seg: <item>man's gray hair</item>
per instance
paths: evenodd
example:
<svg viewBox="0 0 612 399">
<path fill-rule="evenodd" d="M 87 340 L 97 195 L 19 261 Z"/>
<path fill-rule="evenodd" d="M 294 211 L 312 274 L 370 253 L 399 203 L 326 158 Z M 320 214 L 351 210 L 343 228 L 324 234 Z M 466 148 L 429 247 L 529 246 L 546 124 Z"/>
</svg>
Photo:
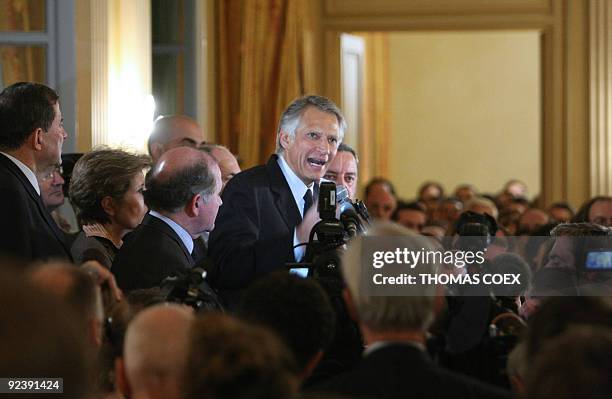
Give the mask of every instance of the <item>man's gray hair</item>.
<svg viewBox="0 0 612 399">
<path fill-rule="evenodd" d="M 361 270 L 364 266 L 363 255 L 364 240 L 369 238 L 359 236 L 352 240 L 342 259 L 342 270 L 344 278 L 358 312 L 360 321 L 370 329 L 378 332 L 394 330 L 426 330 L 433 320 L 434 303 L 436 298 L 436 286 L 425 284 L 417 284 L 406 287 L 406 295 L 398 296 L 371 296 L 363 289 L 369 282 L 361 280 L 368 274 Z M 368 237 L 378 237 L 377 245 L 384 248 L 376 248 L 383 250 L 394 250 L 398 248 L 405 248 L 409 251 L 417 252 L 439 250 L 428 239 L 394 223 L 381 223 L 368 230 Z M 439 265 L 422 263 L 409 271 L 415 273 L 435 274 Z"/>
<path fill-rule="evenodd" d="M 338 121 L 339 129 L 339 144 L 342 140 L 346 129 L 346 121 L 341 111 L 333 101 L 326 97 L 315 95 L 307 95 L 296 99 L 287 107 L 281 116 L 277 132 L 276 147 L 276 153 L 280 155 L 284 150 L 280 142 L 280 135 L 282 131 L 288 133 L 291 138 L 295 140 L 296 131 L 300 123 L 301 117 L 305 109 L 310 106 L 314 107 L 321 111 L 335 115 Z"/>
</svg>

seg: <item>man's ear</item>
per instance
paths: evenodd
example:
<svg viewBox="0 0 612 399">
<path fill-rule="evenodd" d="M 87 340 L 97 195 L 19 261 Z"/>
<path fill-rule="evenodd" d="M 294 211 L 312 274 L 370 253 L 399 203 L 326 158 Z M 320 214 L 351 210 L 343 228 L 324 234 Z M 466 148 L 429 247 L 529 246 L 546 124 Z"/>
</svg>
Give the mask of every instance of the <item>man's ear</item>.
<svg viewBox="0 0 612 399">
<path fill-rule="evenodd" d="M 200 193 L 193 195 L 190 200 L 185 207 L 185 211 L 187 215 L 191 217 L 198 216 L 201 209 L 202 204 L 200 203 L 201 195 Z"/>
<path fill-rule="evenodd" d="M 108 196 L 105 196 L 101 201 L 101 206 L 105 213 L 106 213 L 111 216 L 115 216 L 115 203 L 112 197 Z"/>
<path fill-rule="evenodd" d="M 158 142 L 154 142 L 150 144 L 150 149 L 151 157 L 154 159 L 159 159 L 159 158 L 164 152 L 164 145 Z"/>
<path fill-rule="evenodd" d="M 342 292 L 342 296 L 347 308 L 347 311 L 350 317 L 353 321 L 357 323 L 359 320 L 358 313 L 351 293 L 348 288 L 344 288 Z"/>
<path fill-rule="evenodd" d="M 116 357 L 115 360 L 115 375 L 117 387 L 122 394 L 128 399 L 131 395 L 131 388 L 127 376 L 125 368 L 124 357 Z"/>
<path fill-rule="evenodd" d="M 43 148 L 43 136 L 44 132 L 42 128 L 37 128 L 31 133 L 30 138 L 32 147 L 37 151 L 41 151 Z"/>
<path fill-rule="evenodd" d="M 282 130 L 281 129 L 280 136 L 280 144 L 283 149 L 286 149 L 290 144 L 292 140 L 291 136 L 286 132 Z"/>
</svg>

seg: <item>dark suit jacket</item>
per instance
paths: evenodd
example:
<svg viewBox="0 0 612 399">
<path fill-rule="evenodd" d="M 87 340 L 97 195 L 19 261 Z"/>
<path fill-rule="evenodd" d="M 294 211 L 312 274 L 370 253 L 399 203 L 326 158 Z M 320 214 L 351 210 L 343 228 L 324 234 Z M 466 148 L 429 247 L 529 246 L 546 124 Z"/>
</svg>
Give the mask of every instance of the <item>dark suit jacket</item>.
<svg viewBox="0 0 612 399">
<path fill-rule="evenodd" d="M 151 215 L 147 215 L 140 226 L 125 237 L 124 242 L 113 262 L 111 270 L 115 276 L 118 284 L 124 290 L 142 289 L 159 286 L 163 279 L 169 276 L 181 274 L 194 265 L 192 257 L 175 231 L 163 221 Z"/>
<path fill-rule="evenodd" d="M 356 369 L 337 376 L 315 390 L 342 394 L 351 397 L 376 398 L 386 399 L 391 398 L 451 398 L 455 399 L 474 398 L 489 398 L 494 399 L 511 398 L 507 392 L 472 379 L 441 368 L 430 361 L 426 353 L 413 346 L 405 344 L 392 344 L 376 350 L 366 356 L 361 362 Z"/>
<path fill-rule="evenodd" d="M 6 255 L 15 256 L 28 261 L 36 260 L 55 259 L 59 258 L 72 261 L 69 248 L 65 242 L 65 237 L 44 206 L 41 198 L 22 171 L 9 159 L 0 153 L 0 210 L 3 227 L 0 231 L 0 252 Z"/>
<path fill-rule="evenodd" d="M 293 241 L 294 229 L 301 221 L 301 216 L 286 180 L 277 162 L 277 156 L 273 155 L 265 165 L 258 166 L 242 172 L 229 181 L 222 194 L 223 204 L 220 209 L 209 239 L 209 252 L 213 266 L 209 273 L 209 280 L 214 287 L 223 290 L 242 290 L 255 278 L 275 270 L 284 268 L 286 262 L 295 262 L 293 250 Z"/>
</svg>

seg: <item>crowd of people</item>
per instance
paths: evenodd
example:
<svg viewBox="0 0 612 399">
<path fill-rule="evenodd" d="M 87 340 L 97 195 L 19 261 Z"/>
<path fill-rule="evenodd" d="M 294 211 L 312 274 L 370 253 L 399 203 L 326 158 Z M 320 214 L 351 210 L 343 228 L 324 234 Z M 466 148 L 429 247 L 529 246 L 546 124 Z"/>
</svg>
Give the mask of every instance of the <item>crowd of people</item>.
<svg viewBox="0 0 612 399">
<path fill-rule="evenodd" d="M 58 93 L 42 84 L 23 82 L 6 87 L 0 94 L 0 194 L 5 225 L 0 242 L 1 378 L 63 378 L 63 398 L 268 398 L 506 398 L 600 398 L 612 396 L 610 373 L 612 354 L 612 245 L 607 244 L 612 224 L 612 197 L 593 197 L 576 212 L 569 203 L 559 202 L 543 207 L 537 199 L 529 201 L 526 184 L 512 179 L 495 194 L 480 193 L 472 184 L 460 185 L 449 195 L 438 182 L 425 182 L 411 199 L 401 197 L 390 180 L 377 176 L 360 189 L 357 152 L 342 141 L 347 126 L 341 111 L 330 99 L 312 94 L 294 100 L 282 114 L 276 135 L 277 148 L 266 164 L 241 171 L 239 160 L 224 146 L 205 142 L 197 122 L 183 114 L 158 117 L 148 142 L 148 156 L 105 146 L 80 154 L 62 154 L 62 143 L 69 133 L 64 130 Z M 446 273 L 457 275 L 514 273 L 522 278 L 519 286 L 462 287 L 427 283 L 405 286 L 399 294 L 371 294 L 362 258 L 371 245 L 370 237 L 412 252 L 473 249 L 486 251 L 484 262 L 473 268 L 420 262 L 412 273 Z M 312 230 L 321 224 L 318 203 L 320 184 L 327 180 L 345 187 L 349 202 L 356 202 L 360 191 L 371 220 L 360 213 L 368 231 L 324 252 L 336 256 L 322 262 L 331 269 L 320 273 L 310 262 Z M 295 267 L 308 269 L 307 277 L 289 272 Z"/>
</svg>

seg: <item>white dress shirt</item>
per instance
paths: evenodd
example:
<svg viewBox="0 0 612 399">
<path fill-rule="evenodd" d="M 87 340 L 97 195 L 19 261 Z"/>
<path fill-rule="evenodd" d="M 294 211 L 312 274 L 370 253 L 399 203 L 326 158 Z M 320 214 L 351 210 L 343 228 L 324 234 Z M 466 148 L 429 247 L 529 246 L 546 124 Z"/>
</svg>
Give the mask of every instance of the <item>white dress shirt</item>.
<svg viewBox="0 0 612 399">
<path fill-rule="evenodd" d="M 301 216 L 304 217 L 303 211 L 305 202 L 304 197 L 307 190 L 311 190 L 311 194 L 314 187 L 314 183 L 312 183 L 308 186 L 305 185 L 303 181 L 299 178 L 287 163 L 283 156 L 279 154 L 278 159 L 278 164 L 289 186 L 294 199 Z M 293 237 L 294 253 L 295 259 L 299 262 L 303 257 L 305 253 L 305 246 L 294 247 L 300 243 L 297 237 L 297 229 L 294 229 L 294 239 Z M 313 202 L 314 200 L 314 194 L 313 196 Z"/>
</svg>

